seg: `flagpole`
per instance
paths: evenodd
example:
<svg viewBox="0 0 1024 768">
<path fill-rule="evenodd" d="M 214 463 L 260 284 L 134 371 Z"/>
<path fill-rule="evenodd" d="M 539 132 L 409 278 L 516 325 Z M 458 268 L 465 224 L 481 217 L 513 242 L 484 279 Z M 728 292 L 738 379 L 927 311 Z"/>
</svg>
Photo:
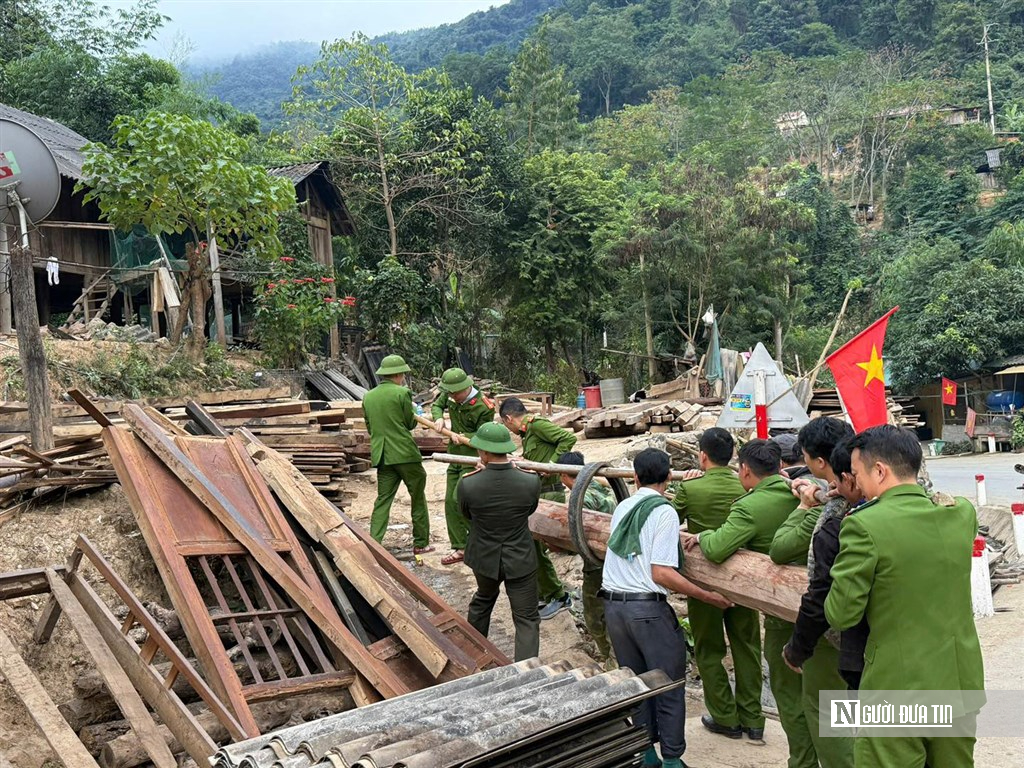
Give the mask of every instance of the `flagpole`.
<svg viewBox="0 0 1024 768">
<path fill-rule="evenodd" d="M 940 377 L 940 398 L 941 414 L 940 433 L 938 437 L 941 440 L 944 433 L 945 419 L 945 409 L 946 405 L 944 399 L 945 390 L 942 381 L 945 377 Z"/>
</svg>

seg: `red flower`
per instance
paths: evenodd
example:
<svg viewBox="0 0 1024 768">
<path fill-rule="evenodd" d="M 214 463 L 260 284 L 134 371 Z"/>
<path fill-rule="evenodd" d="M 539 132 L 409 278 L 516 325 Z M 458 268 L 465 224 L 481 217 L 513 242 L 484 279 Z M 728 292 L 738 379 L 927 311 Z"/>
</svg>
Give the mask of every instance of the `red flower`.
<svg viewBox="0 0 1024 768">
<path fill-rule="evenodd" d="M 271 282 L 267 283 L 266 288 L 267 290 L 271 290 L 275 288 L 276 284 L 274 282 Z"/>
<path fill-rule="evenodd" d="M 327 297 L 325 297 L 324 300 L 327 303 L 331 303 L 335 301 L 335 299 L 329 296 Z"/>
<path fill-rule="evenodd" d="M 294 262 L 295 260 L 294 258 L 290 257 L 280 257 L 280 261 L 287 263 Z"/>
<path fill-rule="evenodd" d="M 313 278 L 305 278 L 304 281 L 306 283 L 314 283 L 317 281 Z"/>
<path fill-rule="evenodd" d="M 294 284 L 298 284 L 300 285 L 305 283 L 305 279 L 295 279 L 292 281 Z"/>
<path fill-rule="evenodd" d="M 288 303 L 287 308 L 292 309 L 294 309 L 298 307 L 294 304 L 289 304 Z"/>
<path fill-rule="evenodd" d="M 356 307 L 356 298 L 352 296 L 346 296 L 342 302 L 343 306 L 350 307 Z"/>
<path fill-rule="evenodd" d="M 321 283 L 330 284 L 335 282 L 335 278 L 323 277 L 320 279 Z"/>
</svg>

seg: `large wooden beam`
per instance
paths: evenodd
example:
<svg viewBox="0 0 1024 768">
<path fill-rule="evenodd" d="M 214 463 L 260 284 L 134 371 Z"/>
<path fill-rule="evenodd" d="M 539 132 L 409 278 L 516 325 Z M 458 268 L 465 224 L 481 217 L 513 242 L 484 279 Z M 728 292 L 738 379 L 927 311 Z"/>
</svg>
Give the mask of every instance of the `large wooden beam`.
<svg viewBox="0 0 1024 768">
<path fill-rule="evenodd" d="M 705 558 L 698 548 L 686 553 L 683 575 L 703 588 L 719 592 L 737 604 L 748 607 L 791 621 L 795 620 L 802 595 L 806 592 L 808 584 L 806 569 L 801 567 L 776 565 L 767 556 L 747 550 L 738 551 L 723 563 L 716 565 Z M 561 550 L 574 551 L 568 525 L 568 510 L 565 504 L 542 500 L 530 520 L 530 528 L 535 538 Z M 584 510 L 584 530 L 587 541 L 596 555 L 603 558 L 610 530 L 611 516 Z"/>
</svg>

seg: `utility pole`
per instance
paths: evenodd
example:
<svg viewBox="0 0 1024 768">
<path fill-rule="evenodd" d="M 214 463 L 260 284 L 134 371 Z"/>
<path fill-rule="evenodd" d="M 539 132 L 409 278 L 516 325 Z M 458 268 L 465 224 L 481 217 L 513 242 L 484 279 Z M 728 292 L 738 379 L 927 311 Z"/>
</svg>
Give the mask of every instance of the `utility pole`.
<svg viewBox="0 0 1024 768">
<path fill-rule="evenodd" d="M 993 135 L 996 133 L 996 117 L 995 117 L 989 52 L 989 44 L 990 40 L 989 35 L 990 24 L 985 24 L 982 43 L 984 47 L 987 85 L 988 102 L 990 118 L 990 128 Z"/>
<path fill-rule="evenodd" d="M 10 280 L 11 267 L 8 235 L 6 222 L 0 221 L 0 335 L 10 335 L 12 331 L 12 310 Z"/>
</svg>

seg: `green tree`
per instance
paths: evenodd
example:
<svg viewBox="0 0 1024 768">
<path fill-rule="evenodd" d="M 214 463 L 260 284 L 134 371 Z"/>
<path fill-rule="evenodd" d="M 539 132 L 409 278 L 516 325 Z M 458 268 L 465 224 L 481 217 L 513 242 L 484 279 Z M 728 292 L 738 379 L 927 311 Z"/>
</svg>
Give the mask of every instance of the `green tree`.
<svg viewBox="0 0 1024 768">
<path fill-rule="evenodd" d="M 104 217 L 120 230 L 140 224 L 153 234 L 186 233 L 192 238 L 186 250 L 188 264 L 187 287 L 173 338 L 180 338 L 187 312 L 191 309 L 192 331 L 187 348 L 194 362 L 202 359 L 205 346 L 205 318 L 210 276 L 205 249 L 198 246 L 207 237 L 216 236 L 222 247 L 230 246 L 268 258 L 279 257 L 278 216 L 295 205 L 294 189 L 288 180 L 269 176 L 264 169 L 244 164 L 241 159 L 248 150 L 247 143 L 229 131 L 183 116 L 151 112 L 142 117 L 117 117 L 110 146 L 90 144 L 83 167 L 85 202 L 96 200 Z"/>
<path fill-rule="evenodd" d="M 565 66 L 554 66 L 547 38 L 547 26 L 543 22 L 536 35 L 525 41 L 511 67 L 508 78 L 508 90 L 500 94 L 505 103 L 504 110 L 511 140 L 529 157 L 544 149 L 558 149 L 567 147 L 579 134 L 578 115 L 579 94 L 574 91 L 566 75 Z"/>
<path fill-rule="evenodd" d="M 570 54 L 576 78 L 598 94 L 600 107 L 590 99 L 591 114 L 601 111 L 605 116 L 609 116 L 613 109 L 621 105 L 623 96 L 628 90 L 639 56 L 631 7 L 618 12 L 606 13 L 590 13 L 574 26 L 575 33 Z"/>
<path fill-rule="evenodd" d="M 606 178 L 593 158 L 585 154 L 546 150 L 526 161 L 526 168 L 532 189 L 532 206 L 511 262 L 498 269 L 515 269 L 506 321 L 522 327 L 543 346 L 548 374 L 556 370 L 555 346 L 560 346 L 566 360 L 571 363 L 570 345 L 582 328 L 592 323 L 600 311 L 599 300 L 605 289 L 605 281 L 598 257 L 599 232 L 616 216 L 622 175 Z"/>
</svg>

